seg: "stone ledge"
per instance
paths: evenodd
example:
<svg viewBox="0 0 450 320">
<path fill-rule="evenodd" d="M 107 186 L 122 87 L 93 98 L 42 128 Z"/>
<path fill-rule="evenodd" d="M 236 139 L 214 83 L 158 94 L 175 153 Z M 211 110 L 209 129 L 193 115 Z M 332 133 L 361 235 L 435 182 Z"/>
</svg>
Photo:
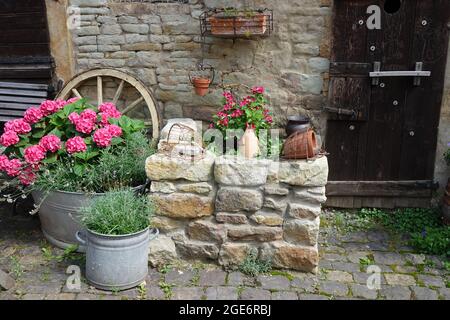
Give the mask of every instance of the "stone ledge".
<svg viewBox="0 0 450 320">
<path fill-rule="evenodd" d="M 222 156 L 215 159 L 214 174 L 216 182 L 223 185 L 242 186 L 258 186 L 263 185 L 266 183 L 269 166 L 271 161 L 267 160 L 248 159 L 232 156 Z"/>
</svg>

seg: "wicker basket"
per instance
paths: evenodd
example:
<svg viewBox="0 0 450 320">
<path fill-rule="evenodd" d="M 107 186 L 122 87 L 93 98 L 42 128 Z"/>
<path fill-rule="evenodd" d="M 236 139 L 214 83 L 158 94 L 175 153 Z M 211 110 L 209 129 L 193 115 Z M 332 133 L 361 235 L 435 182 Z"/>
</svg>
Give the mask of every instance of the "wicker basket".
<svg viewBox="0 0 450 320">
<path fill-rule="evenodd" d="M 311 129 L 305 131 L 301 131 L 295 132 L 288 137 L 285 142 L 283 148 L 283 158 L 290 159 L 307 159 L 315 157 L 319 152 L 319 148 L 317 144 L 316 136 L 313 130 Z"/>
</svg>

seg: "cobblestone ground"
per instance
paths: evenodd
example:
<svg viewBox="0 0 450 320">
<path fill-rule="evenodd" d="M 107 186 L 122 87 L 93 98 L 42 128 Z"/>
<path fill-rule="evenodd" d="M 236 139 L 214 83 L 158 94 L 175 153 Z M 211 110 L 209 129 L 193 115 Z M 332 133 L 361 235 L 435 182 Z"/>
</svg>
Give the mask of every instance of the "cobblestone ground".
<svg viewBox="0 0 450 320">
<path fill-rule="evenodd" d="M 276 271 L 269 275 L 261 275 L 255 278 L 246 276 L 239 272 L 225 272 L 217 267 L 200 263 L 188 265 L 179 264 L 165 267 L 158 271 L 154 269 L 150 270 L 145 287 L 119 292 L 106 292 L 97 290 L 83 282 L 81 292 L 71 292 L 65 285 L 67 277 L 65 271 L 70 264 L 83 264 L 81 255 L 63 257 L 63 251 L 52 247 L 44 239 L 39 229 L 39 219 L 22 215 L 10 217 L 10 207 L 3 206 L 0 215 L 0 269 L 9 272 L 16 280 L 16 286 L 10 290 L 0 292 L 0 300 L 10 299 L 39 300 L 75 300 L 98 299 L 110 300 L 135 299 L 204 299 L 208 300 L 221 299 L 287 299 L 291 300 L 332 299 L 450 299 L 449 278 L 450 272 L 444 269 L 438 257 L 415 254 L 402 241 L 382 230 L 358 231 L 344 234 L 336 229 L 331 212 L 324 212 L 320 237 L 320 266 L 318 275 Z M 371 291 L 366 285 L 369 275 L 366 271 L 366 265 L 377 265 L 381 271 L 381 289 Z"/>
</svg>

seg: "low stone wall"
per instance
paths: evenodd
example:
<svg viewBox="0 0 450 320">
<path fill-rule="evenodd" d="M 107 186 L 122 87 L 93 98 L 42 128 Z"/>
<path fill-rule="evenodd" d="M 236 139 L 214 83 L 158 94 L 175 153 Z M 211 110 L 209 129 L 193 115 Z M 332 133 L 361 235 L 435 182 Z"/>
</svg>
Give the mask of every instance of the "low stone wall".
<svg viewBox="0 0 450 320">
<path fill-rule="evenodd" d="M 161 154 L 155 154 L 147 159 L 146 168 L 148 177 L 152 180 L 150 196 L 157 207 L 157 214 L 154 218 L 154 225 L 162 231 L 162 235 L 152 245 L 150 256 L 150 263 L 157 266 L 177 257 L 192 259 L 213 260 L 226 267 L 238 266 L 245 258 L 250 248 L 257 249 L 261 258 L 271 259 L 273 267 L 299 270 L 309 272 L 316 272 L 319 258 L 317 242 L 319 229 L 321 206 L 325 201 L 325 186 L 327 182 L 328 168 L 327 157 L 321 157 L 311 161 L 302 160 L 292 161 L 251 160 L 229 156 L 215 157 L 209 153 L 204 159 L 194 162 Z"/>
</svg>

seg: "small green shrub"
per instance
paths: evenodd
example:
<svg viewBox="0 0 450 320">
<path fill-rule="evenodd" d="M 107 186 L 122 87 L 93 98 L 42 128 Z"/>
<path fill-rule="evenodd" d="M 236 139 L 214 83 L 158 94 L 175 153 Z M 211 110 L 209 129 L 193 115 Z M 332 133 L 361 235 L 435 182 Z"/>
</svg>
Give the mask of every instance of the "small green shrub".
<svg viewBox="0 0 450 320">
<path fill-rule="evenodd" d="M 444 153 L 444 158 L 448 166 L 450 166 L 450 148 Z M 450 143 L 447 145 L 450 147 Z"/>
<path fill-rule="evenodd" d="M 107 192 L 104 196 L 97 197 L 93 200 L 91 205 L 82 209 L 82 223 L 90 230 L 101 234 L 110 235 L 123 235 L 135 233 L 143 230 L 150 225 L 150 219 L 154 211 L 154 206 L 147 196 L 137 196 L 133 190 L 129 189 L 120 190 Z"/>
<path fill-rule="evenodd" d="M 262 273 L 266 273 L 270 271 L 272 267 L 271 265 L 271 261 L 258 258 L 258 253 L 256 249 L 251 249 L 248 253 L 245 259 L 239 266 L 239 271 L 240 271 L 245 274 L 252 276 L 257 276 L 257 275 Z"/>
</svg>

